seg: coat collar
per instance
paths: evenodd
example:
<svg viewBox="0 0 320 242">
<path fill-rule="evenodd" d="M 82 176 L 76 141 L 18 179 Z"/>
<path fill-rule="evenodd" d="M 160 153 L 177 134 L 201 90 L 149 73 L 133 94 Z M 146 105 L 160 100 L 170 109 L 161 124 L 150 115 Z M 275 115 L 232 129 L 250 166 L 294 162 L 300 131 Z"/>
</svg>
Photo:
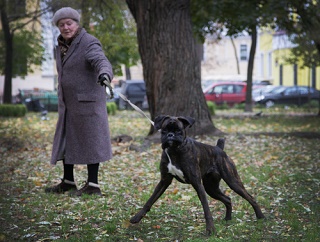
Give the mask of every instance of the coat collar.
<svg viewBox="0 0 320 242">
<path fill-rule="evenodd" d="M 62 65 L 66 64 L 65 63 L 69 58 L 78 46 L 79 45 L 82 38 L 85 33 L 87 33 L 85 29 L 82 28 L 80 32 L 77 36 L 72 42 L 62 62 Z"/>
</svg>

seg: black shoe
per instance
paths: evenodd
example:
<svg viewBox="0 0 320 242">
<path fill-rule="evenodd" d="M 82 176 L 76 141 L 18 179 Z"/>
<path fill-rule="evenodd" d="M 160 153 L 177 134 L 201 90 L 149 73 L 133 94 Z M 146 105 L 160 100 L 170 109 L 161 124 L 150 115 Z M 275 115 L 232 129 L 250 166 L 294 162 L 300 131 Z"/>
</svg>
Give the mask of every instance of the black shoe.
<svg viewBox="0 0 320 242">
<path fill-rule="evenodd" d="M 91 182 L 87 182 L 82 188 L 77 191 L 76 191 L 75 195 L 78 196 L 82 196 L 84 194 L 91 195 L 95 195 L 102 196 L 101 189 L 100 191 L 99 185 Z"/>
<path fill-rule="evenodd" d="M 61 183 L 60 183 L 57 185 L 50 187 L 46 188 L 45 191 L 47 193 L 55 193 L 60 194 L 66 192 L 66 191 L 77 190 L 77 188 L 74 182 L 68 180 L 62 179 Z"/>
</svg>

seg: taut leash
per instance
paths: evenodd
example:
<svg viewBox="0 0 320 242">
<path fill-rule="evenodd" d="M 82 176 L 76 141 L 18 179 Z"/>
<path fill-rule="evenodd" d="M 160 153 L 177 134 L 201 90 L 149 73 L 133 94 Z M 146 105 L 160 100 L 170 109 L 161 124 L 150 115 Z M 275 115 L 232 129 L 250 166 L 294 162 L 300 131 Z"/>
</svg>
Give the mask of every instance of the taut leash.
<svg viewBox="0 0 320 242">
<path fill-rule="evenodd" d="M 128 99 L 127 98 L 127 97 L 122 94 L 118 92 L 117 93 L 124 101 L 128 102 L 130 106 L 136 110 L 138 112 L 147 118 L 150 123 L 154 126 L 154 122 L 142 111 L 139 107 L 134 104 Z"/>
<path fill-rule="evenodd" d="M 125 101 L 128 102 L 131 107 L 138 112 L 147 118 L 150 123 L 154 126 L 154 122 L 137 106 L 134 104 L 125 96 L 119 92 L 115 92 Z M 108 97 L 112 99 L 114 95 L 114 92 L 110 84 L 107 80 L 103 81 L 103 82 L 106 86 L 106 93 Z"/>
</svg>

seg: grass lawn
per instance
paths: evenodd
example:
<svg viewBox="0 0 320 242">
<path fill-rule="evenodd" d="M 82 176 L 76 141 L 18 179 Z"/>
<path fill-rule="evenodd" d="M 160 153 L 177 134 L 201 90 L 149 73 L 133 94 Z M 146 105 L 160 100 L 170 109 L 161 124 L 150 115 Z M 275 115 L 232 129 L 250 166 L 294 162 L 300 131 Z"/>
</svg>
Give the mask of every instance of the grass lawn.
<svg viewBox="0 0 320 242">
<path fill-rule="evenodd" d="M 49 120 L 42 121 L 37 113 L 29 113 L 23 118 L 0 118 L 0 241 L 164 241 L 320 241 L 320 117 L 298 110 L 277 110 L 265 111 L 261 116 L 254 116 L 235 111 L 217 111 L 213 119 L 215 126 L 226 133 L 225 151 L 234 161 L 247 190 L 253 195 L 261 206 L 266 219 L 257 221 L 252 208 L 246 201 L 229 189 L 225 183 L 221 182 L 222 189 L 233 200 L 233 220 L 225 222 L 225 208 L 221 202 L 208 198 L 217 233 L 209 238 L 205 236 L 205 223 L 201 203 L 191 186 L 174 181 L 139 225 L 131 225 L 128 220 L 137 212 L 150 196 L 160 178 L 159 163 L 161 152 L 161 144 L 154 144 L 142 152 L 135 151 L 130 147 L 141 145 L 149 129 L 148 121 L 135 111 L 122 111 L 109 118 L 111 132 L 113 137 L 124 134 L 134 137 L 130 143 L 114 144 L 113 148 L 114 158 L 107 163 L 102 164 L 99 173 L 100 185 L 103 192 L 103 197 L 72 197 L 67 194 L 55 195 L 44 193 L 44 188 L 58 182 L 62 175 L 62 164 L 52 167 L 49 162 L 57 113 L 49 113 Z M 75 166 L 75 177 L 79 187 L 85 183 L 87 174 L 86 166 Z M 205 136 L 196 138 L 205 143 L 215 144 L 219 137 Z"/>
</svg>

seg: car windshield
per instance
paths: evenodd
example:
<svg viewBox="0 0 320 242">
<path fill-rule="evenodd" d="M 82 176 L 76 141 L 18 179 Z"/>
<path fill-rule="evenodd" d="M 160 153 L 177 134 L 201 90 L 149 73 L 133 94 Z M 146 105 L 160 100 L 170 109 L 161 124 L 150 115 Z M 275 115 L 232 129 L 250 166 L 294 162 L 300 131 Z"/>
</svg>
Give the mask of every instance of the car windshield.
<svg viewBox="0 0 320 242">
<path fill-rule="evenodd" d="M 287 87 L 280 87 L 273 89 L 270 93 L 276 94 L 280 94 L 281 92 L 285 91 Z"/>
<path fill-rule="evenodd" d="M 202 85 L 202 89 L 204 90 L 208 88 L 210 86 L 212 86 L 210 85 L 216 81 L 213 80 L 207 80 L 203 82 Z"/>
<path fill-rule="evenodd" d="M 253 94 L 257 94 L 268 93 L 272 91 L 273 89 L 277 88 L 277 86 L 267 85 L 269 86 L 260 87 L 253 90 Z"/>
</svg>

